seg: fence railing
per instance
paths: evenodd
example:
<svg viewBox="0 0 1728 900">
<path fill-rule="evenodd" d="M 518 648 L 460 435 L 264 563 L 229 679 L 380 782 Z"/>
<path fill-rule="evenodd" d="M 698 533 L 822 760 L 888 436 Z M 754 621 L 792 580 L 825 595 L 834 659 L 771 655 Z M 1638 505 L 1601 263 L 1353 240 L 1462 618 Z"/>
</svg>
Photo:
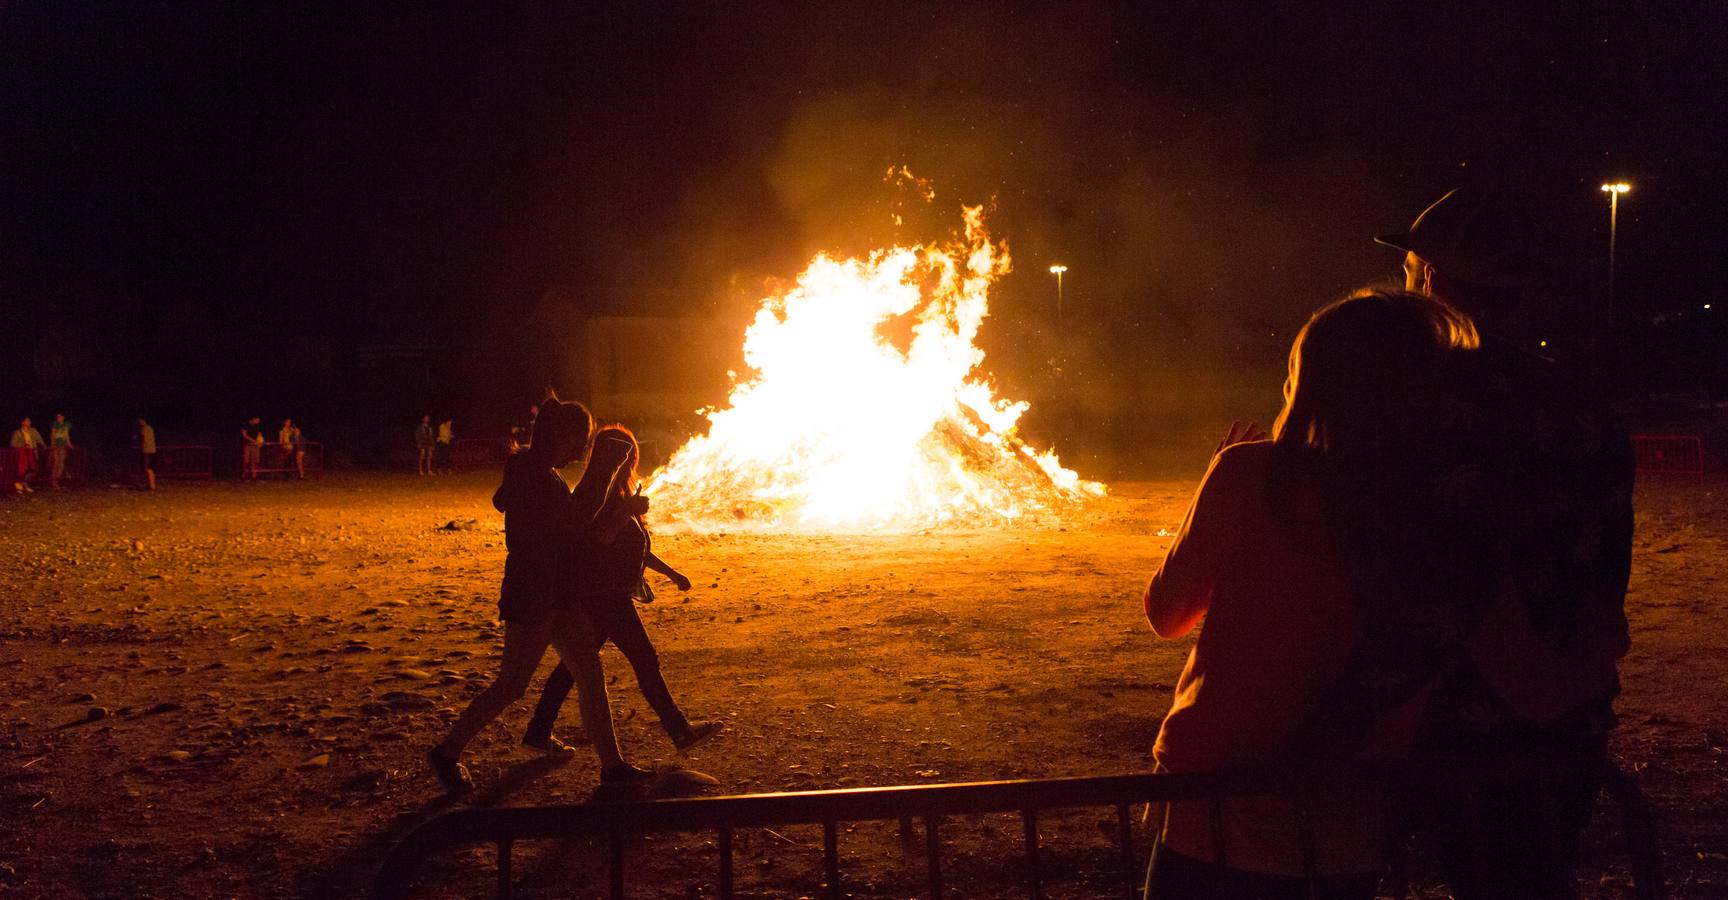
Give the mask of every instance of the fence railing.
<svg viewBox="0 0 1728 900">
<path fill-rule="evenodd" d="M 241 469 L 242 477 L 252 474 L 294 474 L 301 470 L 301 463 L 295 459 L 296 452 L 304 453 L 303 468 L 306 473 L 322 472 L 324 462 L 324 448 L 322 442 L 304 441 L 297 444 L 284 444 L 280 442 L 268 442 L 258 447 L 256 461 L 248 459 L 251 451 L 243 445 L 241 449 Z"/>
<path fill-rule="evenodd" d="M 374 887 L 379 900 L 406 898 L 425 858 L 456 847 L 491 843 L 497 848 L 497 896 L 508 899 L 513 889 L 512 855 L 517 841 L 605 837 L 610 898 L 625 898 L 625 838 L 652 833 L 716 832 L 718 848 L 718 891 L 722 900 L 734 898 L 734 833 L 736 829 L 820 824 L 823 832 L 823 898 L 844 897 L 838 842 L 839 822 L 923 818 L 928 896 L 943 897 L 941 823 L 946 816 L 1020 812 L 1021 818 L 1027 896 L 1042 898 L 1037 817 L 1043 810 L 1102 806 L 1115 808 L 1115 855 L 1125 899 L 1137 898 L 1144 863 L 1134 844 L 1131 807 L 1138 804 L 1262 794 L 1294 794 L 1353 779 L 1409 779 L 1408 773 L 1361 773 L 1308 779 L 1294 786 L 1290 774 L 1157 774 L 922 785 L 555 806 L 468 809 L 444 814 L 414 829 L 387 855 Z M 1638 897 L 1653 900 L 1666 897 L 1652 818 L 1634 779 L 1612 766 L 1606 787 L 1621 812 Z"/>
<path fill-rule="evenodd" d="M 1704 473 L 1704 456 L 1702 439 L 1698 436 L 1684 435 L 1633 435 L 1633 442 L 1637 472 L 1645 474 L 1663 474 L 1702 477 Z"/>
<path fill-rule="evenodd" d="M 152 465 L 158 478 L 188 478 L 209 479 L 214 477 L 214 448 L 207 445 L 158 445 Z"/>
</svg>

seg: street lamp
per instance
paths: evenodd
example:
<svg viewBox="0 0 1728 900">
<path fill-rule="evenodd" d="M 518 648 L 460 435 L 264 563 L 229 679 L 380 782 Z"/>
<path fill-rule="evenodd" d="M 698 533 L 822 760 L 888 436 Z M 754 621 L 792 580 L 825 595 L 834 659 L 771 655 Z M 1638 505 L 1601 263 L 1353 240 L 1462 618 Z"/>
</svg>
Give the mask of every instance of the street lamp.
<svg viewBox="0 0 1728 900">
<path fill-rule="evenodd" d="M 1049 267 L 1048 271 L 1056 276 L 1058 293 L 1057 317 L 1060 322 L 1062 318 L 1063 300 L 1063 274 L 1068 270 L 1067 266 L 1060 264 L 1056 264 Z"/>
<path fill-rule="evenodd" d="M 1619 196 L 1630 190 L 1630 185 L 1624 182 L 1602 183 L 1600 190 L 1610 195 L 1610 227 L 1609 282 L 1608 307 L 1611 315 L 1614 301 L 1617 223 L 1617 206 Z"/>
</svg>

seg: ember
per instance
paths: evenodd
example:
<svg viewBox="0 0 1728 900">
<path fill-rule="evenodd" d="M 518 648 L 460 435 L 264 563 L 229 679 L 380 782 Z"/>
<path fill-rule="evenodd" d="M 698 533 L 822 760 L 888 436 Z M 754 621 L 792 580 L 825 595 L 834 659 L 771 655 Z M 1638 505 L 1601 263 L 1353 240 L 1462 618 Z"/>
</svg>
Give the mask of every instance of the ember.
<svg viewBox="0 0 1728 900">
<path fill-rule="evenodd" d="M 789 291 L 765 299 L 745 337 L 744 352 L 752 374 L 737 381 L 725 409 L 708 410 L 709 432 L 691 439 L 648 482 L 656 520 L 664 526 L 697 531 L 907 531 L 939 526 L 996 524 L 1059 511 L 1104 495 L 1105 487 L 1063 467 L 1052 451 L 1038 452 L 1016 436 L 1016 424 L 1029 404 L 999 399 L 979 368 L 984 356 L 974 341 L 988 312 L 989 287 L 1011 268 L 1007 248 L 986 233 L 982 207 L 964 207 L 964 234 L 944 243 L 877 250 L 862 260 L 816 256 Z"/>
</svg>

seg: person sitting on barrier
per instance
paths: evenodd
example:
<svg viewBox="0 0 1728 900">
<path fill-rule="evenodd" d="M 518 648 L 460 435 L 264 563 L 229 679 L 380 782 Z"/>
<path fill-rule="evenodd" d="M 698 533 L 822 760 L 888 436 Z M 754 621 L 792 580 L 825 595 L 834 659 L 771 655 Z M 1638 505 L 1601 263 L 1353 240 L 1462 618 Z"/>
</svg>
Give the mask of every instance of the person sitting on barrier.
<svg viewBox="0 0 1728 900">
<path fill-rule="evenodd" d="M 674 700 L 661 671 L 657 652 L 635 607 L 635 602 L 652 602 L 653 595 L 644 578 L 645 567 L 667 576 L 681 592 L 690 590 L 691 581 L 652 553 L 650 535 L 641 515 L 620 515 L 637 495 L 639 448 L 632 431 L 621 425 L 610 425 L 596 432 L 591 464 L 592 478 L 586 472 L 574 492 L 579 496 L 600 494 L 608 498 L 599 519 L 602 524 L 591 533 L 584 568 L 576 583 L 580 607 L 586 611 L 593 625 L 596 653 L 610 640 L 630 663 L 641 691 L 677 749 L 686 752 L 721 731 L 720 722 L 692 723 Z M 548 677 L 534 715 L 523 737 L 524 746 L 555 754 L 575 752 L 551 733 L 556 716 L 574 681 L 570 673 L 561 665 Z M 609 483 L 602 478 L 608 470 L 618 473 Z"/>
<path fill-rule="evenodd" d="M 265 436 L 260 417 L 255 416 L 248 419 L 241 429 L 242 445 L 242 480 L 256 480 L 262 465 L 262 455 L 265 442 Z"/>
<path fill-rule="evenodd" d="M 1455 469 L 1453 423 L 1468 419 L 1452 373 L 1478 346 L 1473 324 L 1462 313 L 1420 295 L 1391 291 L 1364 291 L 1320 309 L 1298 333 L 1291 350 L 1284 405 L 1268 441 L 1234 427 L 1216 455 L 1170 551 L 1144 591 L 1144 610 L 1157 635 L 1181 638 L 1205 617 L 1205 627 L 1190 653 L 1153 751 L 1160 769 L 1177 772 L 1338 772 L 1406 745 L 1420 697 L 1378 718 L 1361 740 L 1300 759 L 1285 750 L 1308 710 L 1331 702 L 1326 692 L 1357 642 L 1371 639 L 1377 622 L 1411 606 L 1440 606 L 1434 626 L 1445 627 L 1452 592 L 1468 595 L 1479 589 L 1469 560 L 1482 551 L 1473 528 L 1454 535 L 1459 518 L 1476 514 L 1476 496 L 1465 492 L 1455 510 L 1441 498 Z M 1368 782 L 1331 783 L 1321 778 L 1303 792 L 1170 803 L 1147 877 L 1147 900 L 1253 897 L 1372 898 L 1393 835 L 1390 793 Z"/>
<path fill-rule="evenodd" d="M 140 417 L 136 420 L 138 445 L 141 454 L 142 468 L 145 481 L 144 490 L 156 491 L 155 458 L 157 451 L 155 430 L 144 418 Z"/>
<path fill-rule="evenodd" d="M 1609 413 L 1600 360 L 1551 360 L 1530 327 L 1542 293 L 1568 278 L 1563 254 L 1554 254 L 1553 219 L 1537 223 L 1535 199 L 1502 191 L 1468 188 L 1450 192 L 1423 212 L 1407 230 L 1375 239 L 1403 251 L 1406 287 L 1461 308 L 1481 325 L 1480 394 L 1493 403 L 1494 441 L 1481 455 L 1485 474 L 1504 494 L 1506 589 L 1473 627 L 1430 706 L 1420 746 L 1435 766 L 1453 773 L 1449 782 L 1423 800 L 1446 878 L 1459 900 L 1572 898 L 1581 839 L 1609 766 L 1608 739 L 1615 722 L 1612 704 L 1620 689 L 1616 663 L 1631 647 L 1623 603 L 1630 572 L 1635 462 L 1630 439 Z M 1421 682 L 1440 666 L 1430 651 L 1360 661 L 1353 679 L 1363 685 Z M 1376 716 L 1379 707 L 1364 687 L 1357 704 L 1359 718 Z"/>
<path fill-rule="evenodd" d="M 305 442 L 302 429 L 291 419 L 285 419 L 278 437 L 283 449 L 285 468 L 290 462 L 298 480 L 305 480 Z"/>
<path fill-rule="evenodd" d="M 535 442 L 510 458 L 492 502 L 504 514 L 507 553 L 498 609 L 505 624 L 503 655 L 496 680 L 469 703 L 442 742 L 427 751 L 428 762 L 446 789 L 454 793 L 471 789 L 474 783 L 459 757 L 475 735 L 524 695 L 549 644 L 556 649 L 562 665 L 573 673 L 585 730 L 601 762 L 603 782 L 636 781 L 652 774 L 625 763 L 616 741 L 594 631 L 585 612 L 576 607 L 572 586 L 577 548 L 594 527 L 604 496 L 575 496 L 559 470 L 582 456 L 593 422 L 584 406 L 551 399 L 546 402 Z M 636 515 L 646 510 L 646 500 L 638 499 L 622 505 L 623 512 Z M 615 472 L 601 470 L 591 462 L 588 468 L 597 478 L 610 479 Z"/>
<path fill-rule="evenodd" d="M 71 424 L 62 413 L 57 413 L 51 425 L 49 454 L 50 460 L 50 485 L 52 490 L 58 491 L 61 487 L 60 482 L 65 477 L 67 457 L 74 446 L 70 436 Z"/>
<path fill-rule="evenodd" d="M 28 482 L 38 466 L 37 454 L 45 446 L 39 431 L 33 427 L 32 420 L 25 416 L 10 437 L 9 445 L 13 452 L 14 471 L 10 473 L 13 479 L 15 492 L 20 493 L 32 492 Z"/>
</svg>

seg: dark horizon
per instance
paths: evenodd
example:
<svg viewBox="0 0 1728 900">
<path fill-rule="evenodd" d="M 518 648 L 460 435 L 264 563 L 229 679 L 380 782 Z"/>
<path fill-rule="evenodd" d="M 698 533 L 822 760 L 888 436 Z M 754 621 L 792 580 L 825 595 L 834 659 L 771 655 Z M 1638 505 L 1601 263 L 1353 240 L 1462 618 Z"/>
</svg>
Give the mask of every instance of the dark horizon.
<svg viewBox="0 0 1728 900">
<path fill-rule="evenodd" d="M 1512 9 L 1310 11 L 1292 3 L 1250 13 L 1199 4 L 938 12 L 789 7 L 748 16 L 712 6 L 666 13 L 493 10 L 460 14 L 205 4 L 172 8 L 24 3 L 0 11 L 0 194 L 8 205 L 0 277 L 9 326 L 0 353 L 1 413 L 10 418 L 66 407 L 89 426 L 139 410 L 209 428 L 252 410 L 334 427 L 452 413 L 494 431 L 547 383 L 580 390 L 580 322 L 589 315 L 707 315 L 741 324 L 771 281 L 793 276 L 816 250 L 849 252 L 957 227 L 959 203 L 994 202 L 991 225 L 1016 257 L 982 341 L 1007 394 L 1040 401 L 1039 371 L 1059 341 L 1085 363 L 1080 393 L 1136 381 L 1112 411 L 1197 383 L 1222 406 L 1273 391 L 1290 335 L 1309 310 L 1355 285 L 1396 274 L 1400 259 L 1369 236 L 1399 228 L 1451 186 L 1506 183 L 1550 198 L 1586 292 L 1605 283 L 1607 212 L 1599 182 L 1632 181 L 1620 219 L 1617 304 L 1624 332 L 1683 311 L 1697 317 L 1728 273 L 1722 252 L 1726 124 L 1710 111 L 1728 12 L 1705 3 L 1625 10 L 1606 3 L 1563 15 Z M 1652 380 L 1721 385 L 1720 325 L 1651 361 Z M 938 201 L 896 231 L 882 171 L 901 164 L 934 183 Z M 1066 263 L 1069 320 L 1056 338 L 1048 264 Z"/>
</svg>

